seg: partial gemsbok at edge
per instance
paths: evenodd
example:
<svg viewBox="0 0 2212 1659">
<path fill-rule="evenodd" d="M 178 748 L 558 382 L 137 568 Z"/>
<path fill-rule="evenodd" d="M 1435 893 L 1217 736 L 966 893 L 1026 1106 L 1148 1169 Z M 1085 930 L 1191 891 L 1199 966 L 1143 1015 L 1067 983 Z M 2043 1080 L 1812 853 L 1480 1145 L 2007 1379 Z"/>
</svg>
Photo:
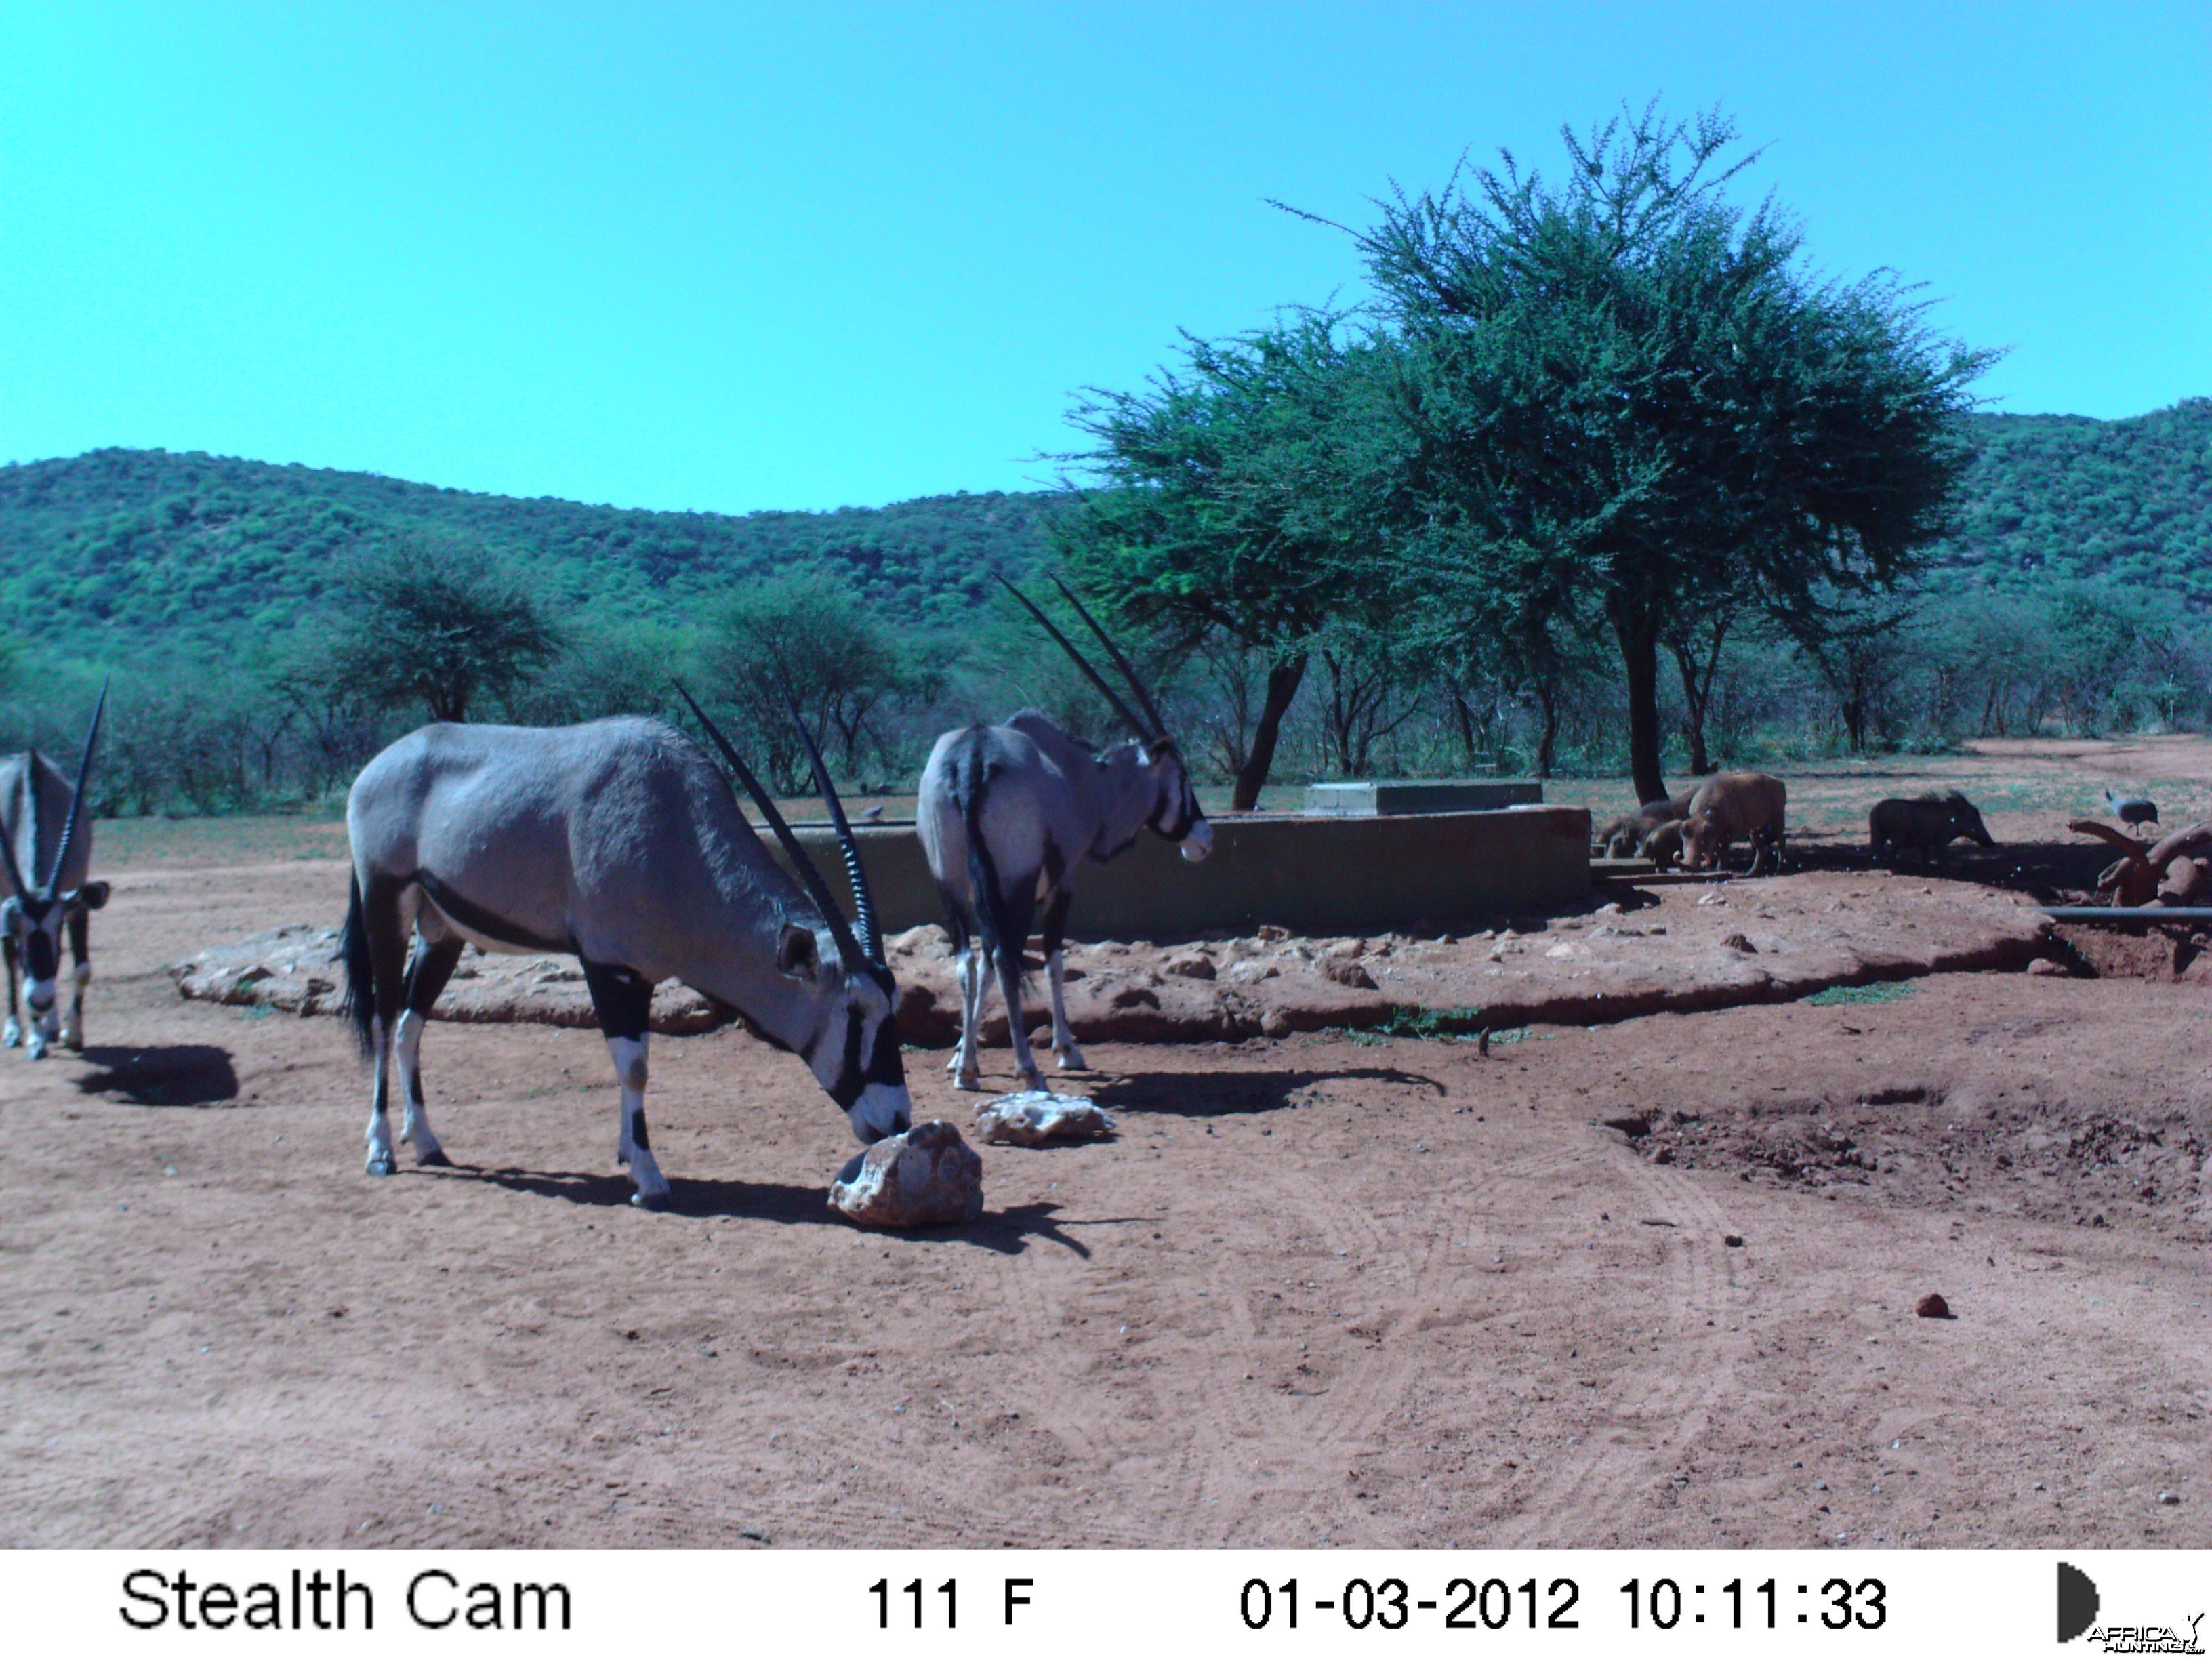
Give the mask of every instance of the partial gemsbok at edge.
<svg viewBox="0 0 2212 1659">
<path fill-rule="evenodd" d="M 1202 860 L 1212 849 L 1212 832 L 1196 800 L 1182 754 L 1125 655 L 1072 592 L 1054 583 L 1103 644 L 1146 714 L 1141 720 L 1049 618 L 1011 582 L 1006 584 L 1112 706 L 1136 740 L 1102 751 L 1062 731 L 1042 713 L 1028 708 L 996 726 L 976 725 L 939 738 L 919 783 L 918 833 L 941 896 L 958 963 L 963 1007 L 960 1042 L 948 1067 L 962 1090 L 981 1087 L 976 1048 L 992 971 L 1007 1006 L 1015 1068 L 1025 1089 L 1045 1087 L 1031 1052 L 1020 1004 L 1024 950 L 1036 907 L 1043 906 L 1042 946 L 1049 975 L 1054 1055 L 1060 1070 L 1085 1070 L 1064 1008 L 1062 942 L 1078 864 L 1085 858 L 1103 864 L 1127 848 L 1146 827 L 1178 846 L 1186 860 Z"/>
<path fill-rule="evenodd" d="M 29 1016 L 28 1056 L 41 1059 L 57 1039 L 67 1048 L 82 1050 L 82 999 L 93 975 L 88 948 L 88 913 L 107 903 L 109 884 L 87 880 L 92 848 L 92 827 L 85 819 L 86 787 L 108 689 L 104 683 L 94 709 L 73 787 L 53 764 L 34 749 L 0 761 L 0 809 L 8 817 L 0 826 L 0 856 L 9 891 L 0 904 L 0 954 L 5 954 L 9 1003 L 0 1046 L 14 1048 L 26 1040 L 18 1010 L 19 971 Z M 68 1014 L 61 1018 L 58 1005 L 60 933 L 68 927 L 74 981 Z M 24 878 L 25 869 L 39 878 L 36 886 Z"/>
<path fill-rule="evenodd" d="M 893 1009 L 896 995 L 853 836 L 812 738 L 800 727 L 848 863 L 856 902 L 858 936 L 766 791 L 688 692 L 682 693 L 790 856 L 799 882 L 776 864 L 740 809 L 727 781 L 691 738 L 659 720 L 624 716 L 562 729 L 434 724 L 400 739 L 368 763 L 352 788 L 347 811 L 355 872 L 343 940 L 349 1012 L 376 1078 L 366 1138 L 369 1175 L 391 1175 L 395 1161 L 386 1115 L 394 1057 L 406 1097 L 403 1132 L 422 1165 L 448 1162 L 426 1117 L 418 1057 L 422 1025 L 467 942 L 493 951 L 576 955 L 621 1087 L 618 1162 L 629 1165 L 641 1207 L 664 1208 L 671 1190 L 652 1153 L 644 1109 L 650 1000 L 656 983 L 674 977 L 735 1014 L 758 1036 L 801 1056 L 865 1144 L 908 1128 L 911 1112 Z"/>
</svg>

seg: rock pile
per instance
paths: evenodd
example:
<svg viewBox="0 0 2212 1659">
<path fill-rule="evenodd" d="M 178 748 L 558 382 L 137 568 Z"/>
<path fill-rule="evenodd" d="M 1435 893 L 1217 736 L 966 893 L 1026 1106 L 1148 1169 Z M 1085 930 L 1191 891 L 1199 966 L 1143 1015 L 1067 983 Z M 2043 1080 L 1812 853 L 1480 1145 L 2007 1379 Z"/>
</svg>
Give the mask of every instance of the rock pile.
<svg viewBox="0 0 2212 1659">
<path fill-rule="evenodd" d="M 1084 942 L 1066 947 L 1066 1010 L 1081 1042 L 1237 1042 L 1308 1030 L 1389 1025 L 1410 1012 L 1450 1017 L 1460 1030 L 1606 1020 L 1788 1000 L 1829 987 L 1935 972 L 2019 969 L 2051 952 L 2047 918 L 2019 897 L 1946 880 L 1900 881 L 1875 872 L 1807 872 L 1762 880 L 1635 893 L 1636 921 L 1619 902 L 1561 916 L 1498 918 L 1461 932 L 1309 939 L 1265 925 L 1248 937 L 1182 943 Z M 296 925 L 204 951 L 171 969 L 183 995 L 311 1013 L 336 1013 L 341 982 L 333 930 Z M 588 1028 L 594 1021 L 579 965 L 570 957 L 488 956 L 469 951 L 433 1015 L 459 1022 L 520 1020 Z M 887 939 L 902 1041 L 948 1045 L 957 1036 L 960 996 L 948 943 L 933 925 Z M 702 997 L 672 982 L 654 994 L 652 1029 L 673 1035 L 712 1030 L 729 1017 Z M 1006 1015 L 994 1006 L 981 1033 L 987 1048 L 1006 1045 Z"/>
<path fill-rule="evenodd" d="M 182 997 L 237 1006 L 270 1007 L 305 1016 L 337 1013 L 342 999 L 337 930 L 293 923 L 227 945 L 210 947 L 167 968 Z M 572 957 L 488 955 L 471 946 L 438 1001 L 434 1018 L 459 1023 L 538 1023 L 572 1028 L 592 1028 L 597 1023 L 579 963 Z M 709 1031 L 727 1022 L 729 1016 L 698 994 L 672 981 L 655 990 L 651 1008 L 651 1030 L 666 1036 Z"/>
</svg>

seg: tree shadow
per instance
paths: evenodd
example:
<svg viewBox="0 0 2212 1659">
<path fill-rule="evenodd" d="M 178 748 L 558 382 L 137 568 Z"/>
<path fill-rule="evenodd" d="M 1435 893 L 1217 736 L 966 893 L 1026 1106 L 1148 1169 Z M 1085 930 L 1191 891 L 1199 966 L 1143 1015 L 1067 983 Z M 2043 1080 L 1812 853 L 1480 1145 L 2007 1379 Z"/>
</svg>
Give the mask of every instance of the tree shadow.
<svg viewBox="0 0 2212 1659">
<path fill-rule="evenodd" d="M 787 1225 L 833 1225 L 864 1232 L 830 1205 L 826 1188 L 709 1178 L 672 1177 L 668 1213 L 688 1218 L 753 1219 Z M 635 1188 L 628 1176 L 480 1167 L 457 1163 L 423 1172 L 442 1180 L 477 1182 L 520 1193 L 600 1208 L 629 1208 Z M 1060 1206 L 1039 1202 L 986 1213 L 972 1223 L 896 1230 L 896 1237 L 966 1243 L 1006 1255 L 1021 1254 L 1033 1238 L 1055 1243 L 1087 1259 L 1091 1252 L 1053 1219 Z"/>
<path fill-rule="evenodd" d="M 236 1100 L 240 1085 L 229 1051 L 210 1044 L 184 1044 L 149 1048 L 98 1047 L 85 1048 L 81 1059 L 97 1068 L 74 1079 L 82 1093 L 114 1098 L 132 1104 L 162 1107 L 204 1106 Z"/>
<path fill-rule="evenodd" d="M 1321 1071 L 1279 1070 L 1194 1073 L 1152 1072 L 1105 1079 L 1086 1091 L 1100 1105 L 1118 1110 L 1182 1116 L 1195 1119 L 1255 1115 L 1289 1109 L 1293 1094 L 1315 1084 L 1334 1081 L 1370 1080 L 1428 1089 L 1441 1097 L 1449 1091 L 1437 1079 L 1390 1066 Z"/>
</svg>

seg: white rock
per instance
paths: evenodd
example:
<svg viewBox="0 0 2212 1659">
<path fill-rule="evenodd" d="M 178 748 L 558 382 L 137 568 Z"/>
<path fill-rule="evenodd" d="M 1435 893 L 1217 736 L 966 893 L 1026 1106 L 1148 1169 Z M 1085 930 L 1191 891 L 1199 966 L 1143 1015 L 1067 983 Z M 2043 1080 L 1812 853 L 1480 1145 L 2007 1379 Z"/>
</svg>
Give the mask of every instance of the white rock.
<svg viewBox="0 0 2212 1659">
<path fill-rule="evenodd" d="M 960 1224 L 975 1219 L 982 1212 L 981 1161 L 951 1123 L 939 1120 L 917 1125 L 903 1134 L 886 1137 L 849 1161 L 830 1189 L 830 1202 L 848 1218 L 864 1225 L 900 1228 Z"/>
<path fill-rule="evenodd" d="M 1035 1146 L 1055 1141 L 1091 1139 L 1111 1134 L 1115 1127 L 1109 1115 L 1088 1098 L 1033 1091 L 1006 1095 L 978 1106 L 974 1126 L 981 1139 L 987 1143 Z"/>
</svg>

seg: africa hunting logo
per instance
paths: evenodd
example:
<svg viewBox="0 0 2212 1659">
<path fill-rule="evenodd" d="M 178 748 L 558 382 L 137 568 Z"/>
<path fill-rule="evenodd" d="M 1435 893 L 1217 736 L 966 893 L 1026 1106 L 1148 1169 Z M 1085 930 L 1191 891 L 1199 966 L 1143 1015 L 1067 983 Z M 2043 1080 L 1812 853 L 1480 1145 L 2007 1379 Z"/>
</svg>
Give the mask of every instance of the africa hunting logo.
<svg viewBox="0 0 2212 1659">
<path fill-rule="evenodd" d="M 2203 1655 L 2205 1651 L 2198 1632 L 2205 1615 L 2202 1611 L 2190 1618 L 2185 1638 L 2176 1626 L 2153 1625 L 2097 1625 L 2100 1600 L 2095 1583 L 2079 1569 L 2063 1562 L 2057 1567 L 2057 1639 L 2062 1644 L 2082 1638 L 2086 1645 L 2099 1647 L 2107 1655 L 2176 1654 Z"/>
<path fill-rule="evenodd" d="M 2089 1645 L 2100 1645 L 2107 1655 L 2162 1654 L 2203 1655 L 2205 1650 L 2196 1632 L 2205 1614 L 2199 1613 L 2191 1619 L 2188 1637 L 2185 1639 L 2170 1626 L 2100 1626 L 2090 1630 L 2084 1639 Z"/>
</svg>

